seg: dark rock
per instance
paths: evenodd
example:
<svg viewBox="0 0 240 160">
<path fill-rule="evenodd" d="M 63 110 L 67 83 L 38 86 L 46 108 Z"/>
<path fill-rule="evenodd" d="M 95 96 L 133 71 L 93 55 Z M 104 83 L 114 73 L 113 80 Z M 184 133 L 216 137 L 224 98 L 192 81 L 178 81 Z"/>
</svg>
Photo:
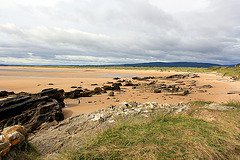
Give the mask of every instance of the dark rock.
<svg viewBox="0 0 240 160">
<path fill-rule="evenodd" d="M 161 90 L 160 89 L 156 89 L 155 88 L 154 93 L 161 93 Z"/>
<path fill-rule="evenodd" d="M 8 92 L 6 91 L 0 91 L 0 97 L 7 97 L 8 96 Z"/>
<path fill-rule="evenodd" d="M 3 90 L 4 91 L 0 91 L 0 98 L 8 97 L 10 95 L 14 95 L 15 93 L 14 92 L 10 92 Z"/>
<path fill-rule="evenodd" d="M 104 91 L 105 90 L 120 90 L 120 87 L 121 83 L 113 83 L 112 86 L 106 85 L 102 87 Z"/>
<path fill-rule="evenodd" d="M 49 83 L 48 85 L 55 85 L 53 83 Z"/>
<path fill-rule="evenodd" d="M 156 84 L 156 81 L 153 81 L 148 84 L 149 85 Z"/>
<path fill-rule="evenodd" d="M 203 89 L 201 88 L 205 88 L 204 89 L 214 88 L 210 85 L 205 85 L 196 87 L 197 88 Z"/>
<path fill-rule="evenodd" d="M 68 92 L 65 92 L 64 94 L 65 98 L 69 98 L 73 99 L 81 97 L 91 97 L 94 93 L 94 91 L 90 91 L 85 89 L 85 90 L 80 89 L 76 89 L 76 90 Z"/>
<path fill-rule="evenodd" d="M 61 108 L 64 108 L 65 107 L 64 100 L 64 90 L 62 89 L 56 89 L 51 88 L 47 89 L 41 90 L 43 91 L 39 93 L 36 95 L 44 96 L 48 96 L 49 98 L 56 99 L 58 102 Z"/>
<path fill-rule="evenodd" d="M 101 94 L 102 91 L 103 93 L 103 89 L 99 87 L 97 87 L 94 89 L 94 93 L 97 94 Z"/>
<path fill-rule="evenodd" d="M 107 95 L 110 96 L 114 96 L 114 92 L 112 91 Z"/>
<path fill-rule="evenodd" d="M 205 93 L 205 91 L 203 90 L 198 90 L 198 93 Z"/>
<path fill-rule="evenodd" d="M 183 83 L 183 81 L 177 81 L 174 83 Z"/>
<path fill-rule="evenodd" d="M 120 83 L 113 83 L 112 85 L 113 87 L 118 86 L 122 86 L 122 84 Z"/>
<path fill-rule="evenodd" d="M 151 79 L 155 79 L 155 77 L 150 76 L 148 77 L 132 77 L 133 80 L 137 80 L 141 81 Z"/>
<path fill-rule="evenodd" d="M 139 86 L 139 84 L 135 84 L 131 82 L 133 81 L 130 80 L 129 81 L 125 81 L 123 86 Z"/>
<path fill-rule="evenodd" d="M 91 84 L 91 86 L 95 86 L 99 84 Z"/>
<path fill-rule="evenodd" d="M 186 91 L 174 92 L 168 92 L 163 94 L 168 95 L 173 95 L 184 96 L 190 93 L 189 92 L 187 89 Z"/>
<path fill-rule="evenodd" d="M 112 84 L 113 90 L 120 90 L 120 86 L 122 86 L 122 84 L 120 83 L 114 83 Z"/>
<path fill-rule="evenodd" d="M 51 122 L 55 120 L 60 121 L 64 119 L 64 117 L 62 113 L 62 109 L 65 105 L 63 101 L 63 90 L 59 90 L 50 88 L 51 89 L 46 89 L 41 92 L 37 94 L 22 95 L 18 95 L 15 97 L 0 101 L 0 129 L 1 129 L 8 126 L 19 124 L 25 126 L 28 131 L 28 132 L 32 132 L 38 128 L 41 124 L 47 122 Z"/>
<path fill-rule="evenodd" d="M 79 88 L 76 86 L 71 86 L 71 88 Z"/>
<path fill-rule="evenodd" d="M 114 77 L 113 80 L 119 80 L 121 78 L 117 77 Z"/>
<path fill-rule="evenodd" d="M 226 94 L 240 94 L 240 91 L 230 91 Z"/>
<path fill-rule="evenodd" d="M 116 81 L 121 83 L 126 81 L 124 78 L 123 80 L 120 80 Z"/>
<path fill-rule="evenodd" d="M 106 85 L 102 87 L 104 91 L 105 90 L 113 90 L 113 87 L 108 85 Z"/>
<path fill-rule="evenodd" d="M 191 78 L 195 78 L 200 77 L 198 75 L 193 73 L 188 73 L 190 74 L 177 74 L 166 77 L 166 79 L 182 79 Z"/>
</svg>

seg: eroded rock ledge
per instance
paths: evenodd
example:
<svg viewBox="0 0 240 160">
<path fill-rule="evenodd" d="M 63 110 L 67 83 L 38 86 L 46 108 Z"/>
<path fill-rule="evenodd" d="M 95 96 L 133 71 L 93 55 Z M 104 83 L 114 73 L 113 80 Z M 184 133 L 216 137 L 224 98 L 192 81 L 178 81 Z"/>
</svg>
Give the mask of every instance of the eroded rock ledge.
<svg viewBox="0 0 240 160">
<path fill-rule="evenodd" d="M 62 109 L 65 105 L 64 103 L 63 90 L 53 89 L 46 89 L 41 92 L 37 94 L 20 93 L 11 98 L 10 98 L 0 101 L 0 130 L 8 126 L 10 126 L 18 124 L 25 126 L 27 130 L 27 132 L 32 132 L 36 130 L 41 124 L 45 122 L 60 121 L 64 119 L 63 112 L 62 114 Z"/>
<path fill-rule="evenodd" d="M 45 128 L 40 129 L 38 133 L 30 137 L 30 141 L 37 146 L 39 151 L 43 154 L 53 153 L 53 152 L 57 151 L 64 146 L 72 145 L 70 146 L 78 146 L 84 144 L 83 138 L 87 136 L 91 136 L 98 131 L 113 125 L 116 123 L 116 120 L 119 115 L 124 116 L 132 116 L 137 115 L 143 118 L 148 118 L 152 114 L 176 114 L 185 113 L 191 105 L 187 104 L 180 103 L 175 105 L 165 104 L 159 104 L 155 102 L 138 103 L 134 102 L 123 102 L 116 105 L 111 105 L 104 109 L 99 110 L 88 114 L 84 114 L 73 117 L 68 118 L 53 126 Z"/>
<path fill-rule="evenodd" d="M 58 151 L 63 147 L 68 146 L 74 146 L 78 147 L 86 143 L 85 142 L 84 137 L 89 137 L 96 135 L 100 131 L 102 131 L 116 124 L 120 115 L 123 119 L 132 118 L 136 116 L 146 119 L 153 115 L 168 115 L 185 114 L 192 106 L 191 104 L 187 104 L 181 103 L 173 105 L 167 104 L 159 104 L 155 102 L 138 103 L 132 101 L 130 102 L 122 102 L 117 105 L 110 105 L 105 109 L 101 109 L 97 111 L 87 114 L 83 114 L 73 117 L 68 118 L 64 120 L 59 123 L 47 128 L 43 126 L 38 133 L 34 135 L 29 138 L 31 142 L 38 146 L 38 150 L 44 155 Z M 213 103 L 215 104 L 209 104 L 204 106 L 203 108 L 209 108 L 217 110 L 222 110 L 222 108 L 229 110 L 235 109 L 237 108 L 223 106 Z M 211 107 L 217 105 L 217 107 Z"/>
</svg>

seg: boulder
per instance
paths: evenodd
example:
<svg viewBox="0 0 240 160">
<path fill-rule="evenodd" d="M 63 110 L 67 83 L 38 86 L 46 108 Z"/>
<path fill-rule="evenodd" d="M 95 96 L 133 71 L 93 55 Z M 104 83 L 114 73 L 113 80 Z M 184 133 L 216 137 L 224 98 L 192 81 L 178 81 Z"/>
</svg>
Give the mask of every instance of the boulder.
<svg viewBox="0 0 240 160">
<path fill-rule="evenodd" d="M 27 133 L 24 127 L 20 125 L 15 125 L 10 127 L 4 128 L 3 132 L 0 135 L 0 158 L 6 155 L 10 150 L 11 146 L 13 146 L 17 145 L 21 143 L 27 139 Z"/>
<path fill-rule="evenodd" d="M 97 86 L 94 90 L 94 93 L 97 94 L 102 94 L 100 93 L 104 90 L 102 88 L 98 87 Z"/>
<path fill-rule="evenodd" d="M 91 97 L 94 93 L 94 91 L 84 90 L 80 89 L 76 89 L 76 90 L 68 92 L 65 92 L 64 95 L 65 98 L 69 98 L 73 99 L 81 97 Z"/>
</svg>

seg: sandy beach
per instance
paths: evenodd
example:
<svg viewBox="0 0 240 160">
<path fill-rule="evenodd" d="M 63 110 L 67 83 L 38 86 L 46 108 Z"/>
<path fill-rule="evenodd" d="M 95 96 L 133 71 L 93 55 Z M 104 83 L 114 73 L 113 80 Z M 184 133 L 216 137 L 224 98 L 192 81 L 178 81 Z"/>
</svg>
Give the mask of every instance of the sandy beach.
<svg viewBox="0 0 240 160">
<path fill-rule="evenodd" d="M 135 76 L 143 77 L 147 76 L 162 77 L 177 74 L 183 74 L 183 72 L 163 72 L 155 70 L 126 70 L 104 69 L 55 68 L 21 67 L 15 67 L 5 66 L 0 68 L 0 90 L 14 91 L 16 93 L 23 92 L 36 93 L 47 88 L 56 88 L 63 89 L 66 91 L 74 90 L 73 86 L 80 87 L 92 90 L 96 87 L 101 87 L 106 84 L 112 82 L 117 82 L 112 78 L 117 77 L 128 80 Z M 138 102 L 145 102 L 152 101 L 160 103 L 168 103 L 172 104 L 182 102 L 186 103 L 190 101 L 212 101 L 222 103 L 232 99 L 240 99 L 240 94 L 227 94 L 232 91 L 240 91 L 240 81 L 233 81 L 228 77 L 224 77 L 218 74 L 212 73 L 197 73 L 200 77 L 192 79 L 181 79 L 182 83 L 188 84 L 194 80 L 197 87 L 190 91 L 190 94 L 183 96 L 171 95 L 167 95 L 160 93 L 154 93 L 150 91 L 139 89 L 135 89 L 131 86 L 121 86 L 121 91 L 115 91 L 114 96 L 110 96 L 106 93 L 99 95 L 94 95 L 91 97 L 82 97 L 75 99 L 65 99 L 66 108 L 63 109 L 65 118 L 84 113 L 88 113 L 105 108 L 110 105 L 115 105 L 123 101 L 128 101 L 132 100 Z M 148 80 L 147 83 L 151 83 L 153 81 L 157 81 L 157 83 L 164 83 L 170 85 L 176 82 L 162 79 L 156 80 Z M 211 87 L 202 89 L 200 88 L 205 85 L 213 86 Z M 143 84 L 147 82 L 139 82 Z"/>
</svg>

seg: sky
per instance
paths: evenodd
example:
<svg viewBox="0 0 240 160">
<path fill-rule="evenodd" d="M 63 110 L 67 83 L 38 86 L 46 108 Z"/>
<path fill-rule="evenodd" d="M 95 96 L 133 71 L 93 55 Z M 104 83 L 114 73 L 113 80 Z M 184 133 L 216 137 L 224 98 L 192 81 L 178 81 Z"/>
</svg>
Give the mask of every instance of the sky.
<svg viewBox="0 0 240 160">
<path fill-rule="evenodd" d="M 196 62 L 213 63 L 225 65 L 240 63 L 240 0 L 43 0 L 39 1 L 27 0 L 0 0 L 0 64 L 37 65 L 89 65 L 139 63 L 152 62 Z"/>
</svg>

